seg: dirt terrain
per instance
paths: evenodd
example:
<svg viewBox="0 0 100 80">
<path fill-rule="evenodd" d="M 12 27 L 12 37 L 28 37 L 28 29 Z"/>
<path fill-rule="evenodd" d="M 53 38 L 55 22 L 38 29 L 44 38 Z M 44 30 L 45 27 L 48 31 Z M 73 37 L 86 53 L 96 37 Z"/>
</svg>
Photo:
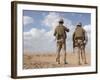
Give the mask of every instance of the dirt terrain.
<svg viewBox="0 0 100 80">
<path fill-rule="evenodd" d="M 81 66 L 82 67 L 86 66 L 90 66 L 90 62 L 91 58 L 90 57 L 91 55 L 87 53 L 86 55 L 87 59 L 87 62 L 89 63 L 85 64 L 83 63 L 81 59 L 81 63 L 83 64 L 79 65 L 78 62 L 78 57 L 76 53 L 67 53 L 67 60 L 68 64 L 64 64 L 64 56 L 61 52 L 61 59 L 60 57 L 61 63 L 62 64 L 57 64 L 56 59 L 57 54 L 53 53 L 30 53 L 26 52 L 25 54 L 24 52 L 23 61 L 23 69 L 27 69 L 42 68 L 49 68 L 64 67 L 77 67 Z"/>
</svg>

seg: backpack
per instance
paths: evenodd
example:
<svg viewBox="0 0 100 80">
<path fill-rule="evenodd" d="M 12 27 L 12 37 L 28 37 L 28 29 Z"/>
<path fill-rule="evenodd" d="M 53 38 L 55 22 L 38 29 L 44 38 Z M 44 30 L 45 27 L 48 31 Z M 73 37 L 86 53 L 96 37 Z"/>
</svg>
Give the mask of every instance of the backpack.
<svg viewBox="0 0 100 80">
<path fill-rule="evenodd" d="M 56 31 L 56 36 L 57 40 L 64 38 L 63 39 L 66 37 L 66 33 L 64 27 L 65 26 L 57 26 Z"/>
<path fill-rule="evenodd" d="M 77 27 L 74 33 L 74 39 L 80 39 L 85 40 L 85 30 L 81 27 Z"/>
</svg>

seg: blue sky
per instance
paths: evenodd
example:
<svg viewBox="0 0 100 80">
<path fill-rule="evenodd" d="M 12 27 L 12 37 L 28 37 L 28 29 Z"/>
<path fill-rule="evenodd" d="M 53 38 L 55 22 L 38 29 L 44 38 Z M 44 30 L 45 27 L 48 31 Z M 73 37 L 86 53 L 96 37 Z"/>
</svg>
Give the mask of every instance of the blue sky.
<svg viewBox="0 0 100 80">
<path fill-rule="evenodd" d="M 71 32 L 67 33 L 67 45 L 66 43 L 67 47 L 67 50 L 72 51 L 72 35 L 76 27 L 76 25 L 78 22 L 82 22 L 83 27 L 87 32 L 89 39 L 89 41 L 87 45 L 87 48 L 86 48 L 89 53 L 92 50 L 90 49 L 91 43 L 91 36 L 90 38 L 91 32 L 91 14 L 89 13 L 83 13 L 67 12 L 59 12 L 45 11 L 41 11 L 27 10 L 23 10 L 23 31 L 24 35 L 23 33 L 24 39 L 24 50 L 29 51 L 35 52 L 39 52 L 43 51 L 44 52 L 53 52 L 51 51 L 55 52 L 56 48 L 56 44 L 55 37 L 53 35 L 55 27 L 59 24 L 58 23 L 59 19 L 63 18 L 64 19 L 64 23 L 65 27 L 69 28 Z"/>
<path fill-rule="evenodd" d="M 44 19 L 45 16 L 47 16 L 50 12 L 47 11 L 34 11 L 34 10 L 25 10 L 23 11 L 23 16 L 29 16 L 32 17 L 34 19 L 34 23 L 32 23 L 28 25 L 30 27 L 24 28 L 24 31 L 29 31 L 32 27 L 35 27 L 41 29 L 41 28 L 47 28 L 48 31 L 48 28 L 47 27 L 45 27 L 46 25 L 42 25 L 41 22 Z M 72 21 L 72 25 L 76 25 L 78 22 L 82 22 L 83 25 L 87 25 L 90 24 L 92 22 L 90 21 L 91 20 L 91 14 L 88 13 L 73 13 L 73 12 L 54 12 L 61 15 L 60 16 L 66 18 Z M 24 26 L 26 26 L 25 24 Z M 52 11 L 51 12 L 52 12 Z"/>
</svg>

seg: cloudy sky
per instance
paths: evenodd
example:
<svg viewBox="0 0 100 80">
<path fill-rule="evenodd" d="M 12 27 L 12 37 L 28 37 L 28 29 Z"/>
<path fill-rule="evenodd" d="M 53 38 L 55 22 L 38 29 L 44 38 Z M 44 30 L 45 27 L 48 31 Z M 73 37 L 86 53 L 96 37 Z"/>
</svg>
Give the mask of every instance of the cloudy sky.
<svg viewBox="0 0 100 80">
<path fill-rule="evenodd" d="M 91 42 L 90 38 L 91 30 L 90 32 L 91 26 L 91 14 L 87 13 L 82 13 L 66 12 L 59 12 L 45 11 L 41 11 L 27 10 L 23 10 L 23 37 L 24 45 L 23 43 L 24 51 L 37 52 L 56 52 L 56 44 L 55 37 L 53 35 L 55 27 L 59 24 L 58 23 L 59 19 L 63 18 L 64 20 L 64 25 L 71 30 L 69 31 L 71 32 L 67 33 L 67 38 L 66 42 L 67 40 L 66 46 L 67 44 L 67 50 L 71 52 L 72 52 L 72 35 L 77 23 L 81 21 L 84 28 L 87 32 L 89 38 L 89 42 L 88 42 L 86 50 L 90 52 L 90 45 L 91 47 L 90 42 Z"/>
</svg>

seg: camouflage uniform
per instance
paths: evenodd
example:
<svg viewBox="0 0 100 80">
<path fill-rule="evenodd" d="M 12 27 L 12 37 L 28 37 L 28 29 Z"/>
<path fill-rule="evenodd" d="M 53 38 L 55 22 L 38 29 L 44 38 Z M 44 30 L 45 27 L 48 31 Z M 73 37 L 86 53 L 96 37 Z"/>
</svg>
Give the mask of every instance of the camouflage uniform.
<svg viewBox="0 0 100 80">
<path fill-rule="evenodd" d="M 70 30 L 63 25 L 63 21 L 59 21 L 59 25 L 55 28 L 54 36 L 56 37 L 57 43 L 57 55 L 58 53 L 56 61 L 60 64 L 60 52 L 62 48 L 64 52 L 64 62 L 67 63 L 66 60 L 66 36 L 67 38 L 66 32 L 70 32 L 68 31 Z"/>
<path fill-rule="evenodd" d="M 80 63 L 80 59 L 82 56 L 82 61 L 83 59 L 86 64 L 87 62 L 86 61 L 85 48 L 87 41 L 86 31 L 82 28 L 82 24 L 80 23 L 79 23 L 76 28 L 74 33 L 73 34 L 73 48 L 78 47 L 78 52 L 79 56 L 78 54 L 79 58 L 79 64 L 82 64 Z M 81 57 L 80 56 L 81 54 Z"/>
</svg>

